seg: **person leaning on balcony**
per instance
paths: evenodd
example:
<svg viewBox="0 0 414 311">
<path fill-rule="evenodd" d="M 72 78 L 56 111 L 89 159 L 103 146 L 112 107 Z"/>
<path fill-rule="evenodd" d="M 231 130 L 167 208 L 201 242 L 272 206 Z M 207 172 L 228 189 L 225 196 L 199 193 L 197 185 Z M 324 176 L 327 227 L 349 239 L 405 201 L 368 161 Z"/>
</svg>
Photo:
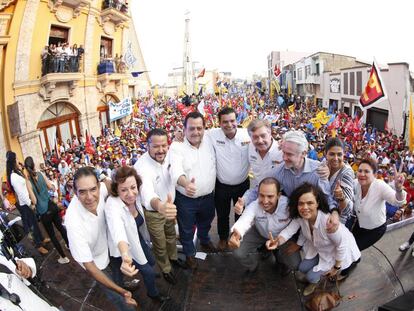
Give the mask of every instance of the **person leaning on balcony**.
<svg viewBox="0 0 414 311">
<path fill-rule="evenodd" d="M 49 51 L 49 46 L 46 45 L 42 51 L 41 53 L 42 69 L 42 76 L 46 75 L 48 71 Z"/>
</svg>

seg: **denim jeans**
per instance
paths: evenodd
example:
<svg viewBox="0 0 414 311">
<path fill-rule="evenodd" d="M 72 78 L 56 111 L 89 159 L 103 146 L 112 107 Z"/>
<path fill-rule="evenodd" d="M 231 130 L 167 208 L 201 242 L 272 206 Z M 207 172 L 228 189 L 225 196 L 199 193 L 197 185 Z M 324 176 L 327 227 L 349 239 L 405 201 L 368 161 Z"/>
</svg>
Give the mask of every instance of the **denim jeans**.
<svg viewBox="0 0 414 311">
<path fill-rule="evenodd" d="M 183 247 L 183 251 L 187 257 L 196 255 L 196 249 L 193 243 L 194 227 L 195 225 L 197 228 L 197 235 L 201 244 L 206 244 L 210 242 L 209 231 L 211 227 L 211 224 L 215 216 L 214 195 L 213 193 L 197 198 L 192 198 L 182 195 L 180 192 L 176 191 L 176 196 L 175 203 L 177 207 L 177 219 L 179 227 L 180 240 Z"/>
<path fill-rule="evenodd" d="M 318 283 L 322 275 L 328 271 L 320 271 L 314 272 L 313 269 L 314 266 L 318 265 L 319 259 L 319 255 L 316 255 L 314 258 L 310 259 L 303 259 L 299 266 L 298 270 L 307 275 L 306 276 L 306 277 L 309 282 L 314 284 Z"/>
<path fill-rule="evenodd" d="M 118 311 L 132 311 L 136 310 L 136 308 L 127 304 L 126 303 L 124 297 L 118 293 L 98 283 L 101 287 L 105 293 L 109 301 L 111 301 L 115 306 Z M 106 276 L 115 282 L 115 281 L 112 276 L 108 267 L 104 270 L 101 271 L 106 274 Z"/>
<path fill-rule="evenodd" d="M 148 295 L 152 297 L 157 296 L 159 293 L 155 283 L 155 273 L 153 268 L 148 261 L 145 265 L 141 265 L 134 260 L 133 259 L 133 264 L 139 271 L 143 278 L 147 291 Z M 114 282 L 118 285 L 122 287 L 123 285 L 123 275 L 120 269 L 122 262 L 122 257 L 111 257 L 111 266 Z"/>
<path fill-rule="evenodd" d="M 43 240 L 43 236 L 40 230 L 37 219 L 34 212 L 31 209 L 28 205 L 24 205 L 20 206 L 19 204 L 15 204 L 22 218 L 22 221 L 25 234 L 28 234 L 30 231 L 32 227 L 33 229 L 33 234 L 34 242 L 36 247 L 40 247 Z"/>
</svg>

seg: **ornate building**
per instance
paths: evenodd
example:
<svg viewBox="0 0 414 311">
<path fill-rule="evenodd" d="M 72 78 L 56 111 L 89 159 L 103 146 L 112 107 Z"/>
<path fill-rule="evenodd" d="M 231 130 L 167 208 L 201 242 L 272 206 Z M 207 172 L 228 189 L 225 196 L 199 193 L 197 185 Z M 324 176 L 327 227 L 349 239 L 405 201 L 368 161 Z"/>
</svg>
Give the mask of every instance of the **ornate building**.
<svg viewBox="0 0 414 311">
<path fill-rule="evenodd" d="M 108 102 L 117 103 L 127 98 L 136 97 L 139 92 L 146 92 L 151 86 L 130 13 L 126 1 L 94 0 L 24 0 L 14 1 L 0 0 L 0 125 L 3 131 L 0 135 L 0 157 L 4 156 L 7 149 L 17 152 L 20 159 L 31 154 L 38 163 L 43 162 L 42 151 L 54 149 L 55 143 L 65 141 L 75 135 L 84 135 L 85 130 L 96 136 L 100 135 L 102 127 L 109 123 Z M 141 72 L 135 79 L 130 72 Z M 4 170 L 4 161 L 0 161 L 0 169 Z"/>
</svg>

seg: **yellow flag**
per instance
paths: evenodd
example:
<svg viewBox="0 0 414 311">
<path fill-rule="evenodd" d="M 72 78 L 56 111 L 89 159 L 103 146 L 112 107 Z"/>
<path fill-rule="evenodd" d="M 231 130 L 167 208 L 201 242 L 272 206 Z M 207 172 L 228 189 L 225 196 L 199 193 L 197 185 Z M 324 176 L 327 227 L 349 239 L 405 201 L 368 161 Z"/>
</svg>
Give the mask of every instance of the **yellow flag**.
<svg viewBox="0 0 414 311">
<path fill-rule="evenodd" d="M 290 97 L 292 93 L 291 86 L 290 82 L 288 82 L 288 96 Z"/>
<path fill-rule="evenodd" d="M 408 145 L 409 149 L 411 152 L 414 151 L 414 130 L 413 109 L 412 98 L 410 94 L 410 100 L 409 119 L 409 126 Z"/>
<path fill-rule="evenodd" d="M 247 117 L 242 123 L 242 127 L 244 128 L 247 128 L 250 123 L 252 119 L 252 117 L 251 116 Z"/>
<path fill-rule="evenodd" d="M 118 137 L 121 137 L 121 131 L 117 125 L 116 121 L 115 123 L 115 128 L 114 135 Z"/>
</svg>

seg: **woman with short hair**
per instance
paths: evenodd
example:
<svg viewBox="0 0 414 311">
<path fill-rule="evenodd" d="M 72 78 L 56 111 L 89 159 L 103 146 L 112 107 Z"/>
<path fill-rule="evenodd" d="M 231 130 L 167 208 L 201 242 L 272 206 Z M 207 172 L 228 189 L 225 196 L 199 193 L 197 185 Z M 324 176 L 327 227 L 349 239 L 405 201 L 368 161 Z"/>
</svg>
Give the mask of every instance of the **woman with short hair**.
<svg viewBox="0 0 414 311">
<path fill-rule="evenodd" d="M 108 198 L 105 205 L 105 215 L 107 222 L 110 235 L 112 238 L 113 244 L 109 246 L 114 265 L 116 266 L 115 271 L 121 271 L 128 275 L 132 275 L 136 273 L 135 267 L 139 270 L 143 277 L 147 291 L 147 295 L 154 300 L 161 302 L 169 299 L 169 297 L 161 295 L 155 284 L 155 272 L 153 267 L 155 264 L 155 260 L 146 241 L 149 241 L 149 235 L 146 226 L 139 195 L 139 188 L 142 182 L 135 169 L 129 166 L 125 166 L 118 169 L 114 174 L 111 189 L 111 194 Z M 114 280 L 118 285 L 122 284 L 122 274 L 114 273 Z"/>
</svg>

